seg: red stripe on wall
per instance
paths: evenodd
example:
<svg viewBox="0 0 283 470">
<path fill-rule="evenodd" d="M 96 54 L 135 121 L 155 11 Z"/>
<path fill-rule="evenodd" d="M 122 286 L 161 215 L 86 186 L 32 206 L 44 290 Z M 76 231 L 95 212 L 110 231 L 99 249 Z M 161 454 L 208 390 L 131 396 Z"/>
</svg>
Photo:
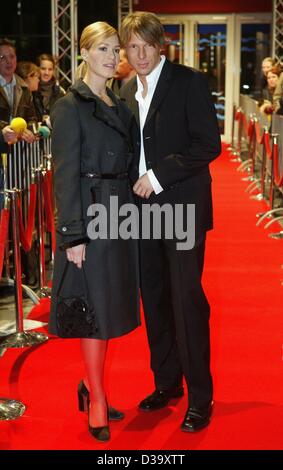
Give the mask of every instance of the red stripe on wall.
<svg viewBox="0 0 283 470">
<path fill-rule="evenodd" d="M 216 0 L 212 2 L 209 0 L 201 0 L 197 2 L 190 2 L 187 0 L 141 0 L 133 0 L 133 6 L 135 10 L 149 11 L 157 13 L 184 13 L 219 13 L 262 12 L 272 12 L 272 0 L 228 0 Z"/>
</svg>

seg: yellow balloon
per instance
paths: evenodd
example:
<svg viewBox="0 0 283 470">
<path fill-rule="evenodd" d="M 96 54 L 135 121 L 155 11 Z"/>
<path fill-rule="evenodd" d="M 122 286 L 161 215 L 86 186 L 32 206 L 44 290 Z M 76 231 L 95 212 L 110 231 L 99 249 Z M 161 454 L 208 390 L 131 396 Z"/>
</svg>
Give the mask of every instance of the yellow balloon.
<svg viewBox="0 0 283 470">
<path fill-rule="evenodd" d="M 25 120 L 24 119 L 20 117 L 17 117 L 11 120 L 10 126 L 13 130 L 13 131 L 17 133 L 21 133 L 27 128 L 27 124 Z"/>
</svg>

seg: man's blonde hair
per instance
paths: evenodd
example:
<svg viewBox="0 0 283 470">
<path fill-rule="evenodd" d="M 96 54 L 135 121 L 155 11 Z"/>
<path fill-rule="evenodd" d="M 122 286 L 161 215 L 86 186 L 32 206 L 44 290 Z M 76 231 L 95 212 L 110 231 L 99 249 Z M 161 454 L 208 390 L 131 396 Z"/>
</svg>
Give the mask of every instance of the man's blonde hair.
<svg viewBox="0 0 283 470">
<path fill-rule="evenodd" d="M 139 36 L 145 41 L 150 44 L 154 46 L 162 47 L 164 43 L 164 29 L 162 24 L 159 19 L 155 14 L 148 12 L 135 12 L 128 15 L 123 19 L 120 32 L 120 35 L 122 46 L 125 47 L 129 41 L 132 34 Z"/>
</svg>

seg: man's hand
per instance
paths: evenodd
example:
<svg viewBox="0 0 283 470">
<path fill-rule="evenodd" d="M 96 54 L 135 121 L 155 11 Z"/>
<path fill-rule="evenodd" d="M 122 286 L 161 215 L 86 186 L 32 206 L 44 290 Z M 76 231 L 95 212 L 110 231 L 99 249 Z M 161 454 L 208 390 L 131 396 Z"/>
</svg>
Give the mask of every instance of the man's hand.
<svg viewBox="0 0 283 470">
<path fill-rule="evenodd" d="M 23 140 L 27 142 L 28 143 L 32 143 L 36 140 L 36 136 L 28 129 L 25 129 L 19 136 L 20 140 Z"/>
<path fill-rule="evenodd" d="M 70 261 L 76 264 L 78 268 L 82 268 L 82 262 L 85 261 L 85 249 L 86 245 L 85 244 L 82 244 L 66 249 L 66 252 L 68 261 Z"/>
<path fill-rule="evenodd" d="M 7 126 L 2 129 L 2 131 L 3 137 L 5 142 L 8 144 L 14 144 L 16 141 L 17 143 L 17 134 L 8 126 Z"/>
<path fill-rule="evenodd" d="M 143 198 L 147 198 L 148 199 L 153 191 L 154 191 L 147 174 L 145 174 L 139 178 L 135 184 L 133 188 L 134 193 L 139 196 Z"/>
</svg>

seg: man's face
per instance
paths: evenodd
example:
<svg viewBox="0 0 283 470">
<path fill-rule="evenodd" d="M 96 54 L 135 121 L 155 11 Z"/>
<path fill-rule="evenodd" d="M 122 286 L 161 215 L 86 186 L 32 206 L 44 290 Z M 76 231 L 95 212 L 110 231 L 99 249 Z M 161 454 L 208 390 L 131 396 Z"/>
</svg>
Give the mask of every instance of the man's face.
<svg viewBox="0 0 283 470">
<path fill-rule="evenodd" d="M 128 43 L 126 47 L 127 56 L 129 62 L 136 71 L 139 76 L 147 76 L 156 68 L 160 61 L 160 47 L 156 45 L 151 45 L 144 40 L 139 36 L 132 34 Z"/>
<path fill-rule="evenodd" d="M 4 45 L 0 46 L 0 73 L 8 83 L 12 80 L 14 72 L 15 72 L 17 64 L 17 60 L 15 51 L 14 51 L 13 47 L 7 45 Z"/>
</svg>

